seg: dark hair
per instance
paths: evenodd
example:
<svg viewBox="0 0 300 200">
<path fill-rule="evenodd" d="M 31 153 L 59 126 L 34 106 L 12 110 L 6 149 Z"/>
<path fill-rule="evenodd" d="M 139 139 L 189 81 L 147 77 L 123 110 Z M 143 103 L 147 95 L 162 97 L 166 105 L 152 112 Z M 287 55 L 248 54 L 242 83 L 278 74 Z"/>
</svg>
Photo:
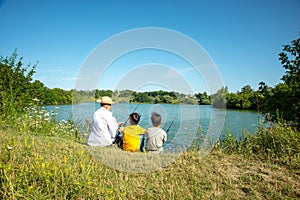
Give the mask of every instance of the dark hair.
<svg viewBox="0 0 300 200">
<path fill-rule="evenodd" d="M 140 120 L 140 116 L 141 117 L 138 113 L 133 112 L 135 113 L 131 113 L 130 116 L 131 120 L 136 124 L 138 124 Z"/>
<path fill-rule="evenodd" d="M 161 125 L 162 121 L 161 115 L 155 112 L 153 114 L 152 112 L 151 119 L 153 126 L 155 126 L 156 127 Z"/>
</svg>

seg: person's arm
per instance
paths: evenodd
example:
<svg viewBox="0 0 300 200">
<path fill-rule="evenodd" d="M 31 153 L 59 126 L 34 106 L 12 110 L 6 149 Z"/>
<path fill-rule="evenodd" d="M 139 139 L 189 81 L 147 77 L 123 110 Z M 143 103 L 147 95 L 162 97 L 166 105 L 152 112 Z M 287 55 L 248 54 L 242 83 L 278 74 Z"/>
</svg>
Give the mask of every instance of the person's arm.
<svg viewBox="0 0 300 200">
<path fill-rule="evenodd" d="M 109 132 L 111 136 L 111 138 L 115 138 L 118 128 L 118 124 L 115 118 L 113 116 L 106 122 L 109 124 L 107 124 Z"/>
</svg>

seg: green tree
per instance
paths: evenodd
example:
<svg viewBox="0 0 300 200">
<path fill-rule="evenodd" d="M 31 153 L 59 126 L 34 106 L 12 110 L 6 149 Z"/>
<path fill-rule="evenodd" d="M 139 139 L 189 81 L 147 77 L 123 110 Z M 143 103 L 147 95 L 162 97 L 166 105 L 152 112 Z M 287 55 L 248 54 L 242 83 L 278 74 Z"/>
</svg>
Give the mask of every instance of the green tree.
<svg viewBox="0 0 300 200">
<path fill-rule="evenodd" d="M 198 104 L 201 105 L 209 105 L 211 104 L 211 100 L 209 95 L 205 92 L 203 93 L 199 93 L 195 94 L 195 96 L 198 100 Z"/>
<path fill-rule="evenodd" d="M 107 96 L 111 97 L 113 93 L 113 91 L 111 90 L 100 90 L 96 89 L 95 92 L 95 99 L 99 99 L 100 97 Z"/>
<path fill-rule="evenodd" d="M 260 91 L 255 91 L 250 99 L 250 100 L 252 103 L 252 107 L 256 109 L 258 111 L 260 111 L 262 104 L 263 106 L 264 99 L 264 95 L 259 92 Z"/>
<path fill-rule="evenodd" d="M 278 117 L 280 117 L 287 121 L 291 122 L 299 129 L 300 123 L 299 125 L 300 117 L 300 85 L 300 38 L 292 41 L 290 45 L 283 45 L 282 53 L 279 53 L 279 59 L 281 62 L 282 67 L 286 69 L 285 75 L 281 79 L 285 82 L 279 84 L 270 92 L 269 96 L 264 105 L 264 113 L 270 113 L 272 118 L 275 119 Z"/>
<path fill-rule="evenodd" d="M 257 91 L 255 91 L 253 95 L 251 100 L 255 109 L 259 111 L 261 111 L 265 106 L 266 108 L 266 102 L 269 97 L 270 99 L 271 93 L 272 88 L 268 86 L 262 81 L 259 83 L 259 87 Z"/>
<path fill-rule="evenodd" d="M 218 90 L 215 94 L 213 94 L 211 98 L 212 100 L 212 106 L 216 108 L 226 108 L 226 95 L 228 92 L 228 88 L 226 87 L 222 87 L 222 88 Z"/>
<path fill-rule="evenodd" d="M 238 104 L 236 105 L 238 105 L 240 109 L 251 109 L 253 108 L 251 98 L 252 100 L 252 98 L 254 94 L 254 92 L 252 88 L 248 85 L 247 85 L 245 86 L 240 90 L 242 91 L 237 94 Z"/>
<path fill-rule="evenodd" d="M 250 87 L 252 86 L 247 85 L 243 87 L 242 86 L 241 93 L 248 94 L 252 94 L 250 93 L 254 92 L 252 88 Z"/>
<path fill-rule="evenodd" d="M 227 93 L 226 96 L 227 108 L 234 109 L 238 109 L 236 108 L 240 109 L 240 106 L 237 105 L 239 105 L 238 102 L 238 95 L 234 93 Z"/>
<path fill-rule="evenodd" d="M 286 70 L 285 74 L 282 78 L 282 79 L 288 86 L 292 87 L 297 90 L 295 91 L 299 92 L 300 76 L 300 38 L 297 39 L 292 41 L 290 45 L 285 45 L 283 46 L 283 50 L 279 55 L 279 61 L 280 59 L 282 65 Z"/>
<path fill-rule="evenodd" d="M 283 115 L 283 118 L 289 121 L 292 121 L 299 129 L 300 125 L 299 123 L 300 119 L 300 65 L 300 38 L 297 39 L 292 41 L 290 45 L 284 45 L 283 50 L 284 51 L 279 54 L 279 61 L 280 59 L 282 65 L 286 70 L 285 75 L 281 78 L 284 82 L 290 89 L 288 102 L 289 106 L 288 112 Z"/>
<path fill-rule="evenodd" d="M 32 84 L 32 88 L 33 88 L 32 90 L 33 94 L 32 94 L 34 98 L 41 99 L 42 94 L 43 95 L 45 87 L 43 83 L 41 81 L 37 80 L 35 80 Z"/>
<path fill-rule="evenodd" d="M 33 100 L 32 91 L 32 77 L 35 72 L 35 64 L 32 68 L 29 63 L 28 67 L 23 67 L 22 57 L 18 59 L 16 50 L 10 57 L 3 58 L 1 55 L 0 60 L 0 78 L 1 76 L 0 83 L 0 112 L 2 117 L 6 117 L 17 114 L 18 112 L 22 112 L 23 108 L 29 104 Z"/>
</svg>

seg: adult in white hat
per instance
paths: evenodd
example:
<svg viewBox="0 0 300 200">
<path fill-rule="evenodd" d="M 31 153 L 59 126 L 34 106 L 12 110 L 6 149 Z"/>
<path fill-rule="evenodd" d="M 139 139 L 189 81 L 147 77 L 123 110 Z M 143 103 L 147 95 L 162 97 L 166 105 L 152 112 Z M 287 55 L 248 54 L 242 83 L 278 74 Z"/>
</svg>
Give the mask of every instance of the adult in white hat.
<svg viewBox="0 0 300 200">
<path fill-rule="evenodd" d="M 91 146 L 103 146 L 101 147 L 113 145 L 112 144 L 115 139 L 115 138 L 119 125 L 116 120 L 111 111 L 111 107 L 114 103 L 111 98 L 107 96 L 104 96 L 96 101 L 100 103 L 101 107 L 94 113 L 92 126 L 91 129 L 88 139 L 87 143 Z"/>
</svg>

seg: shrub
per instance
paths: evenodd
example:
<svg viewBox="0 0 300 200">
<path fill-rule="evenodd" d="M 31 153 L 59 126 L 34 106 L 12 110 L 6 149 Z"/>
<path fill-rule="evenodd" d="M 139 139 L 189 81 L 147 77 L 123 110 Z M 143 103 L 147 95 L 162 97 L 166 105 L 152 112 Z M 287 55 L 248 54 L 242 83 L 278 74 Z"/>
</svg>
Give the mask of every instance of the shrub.
<svg viewBox="0 0 300 200">
<path fill-rule="evenodd" d="M 35 72 L 35 64 L 32 68 L 29 64 L 25 69 L 23 66 L 22 57 L 17 61 L 17 55 L 16 51 L 9 57 L 3 58 L 1 55 L 0 60 L 0 108 L 1 118 L 5 119 L 9 117 L 18 115 L 18 113 L 22 111 L 22 109 L 32 101 L 31 90 L 32 89 L 31 85 L 32 77 Z"/>
<path fill-rule="evenodd" d="M 221 141 L 221 148 L 227 153 L 238 153 L 242 154 L 246 156 L 270 161 L 286 165 L 294 168 L 300 166 L 300 135 L 299 131 L 283 122 L 281 122 L 276 124 L 272 123 L 270 127 L 266 128 L 261 124 L 256 132 L 252 135 L 245 132 L 243 138 L 238 141 L 230 134 Z"/>
</svg>

